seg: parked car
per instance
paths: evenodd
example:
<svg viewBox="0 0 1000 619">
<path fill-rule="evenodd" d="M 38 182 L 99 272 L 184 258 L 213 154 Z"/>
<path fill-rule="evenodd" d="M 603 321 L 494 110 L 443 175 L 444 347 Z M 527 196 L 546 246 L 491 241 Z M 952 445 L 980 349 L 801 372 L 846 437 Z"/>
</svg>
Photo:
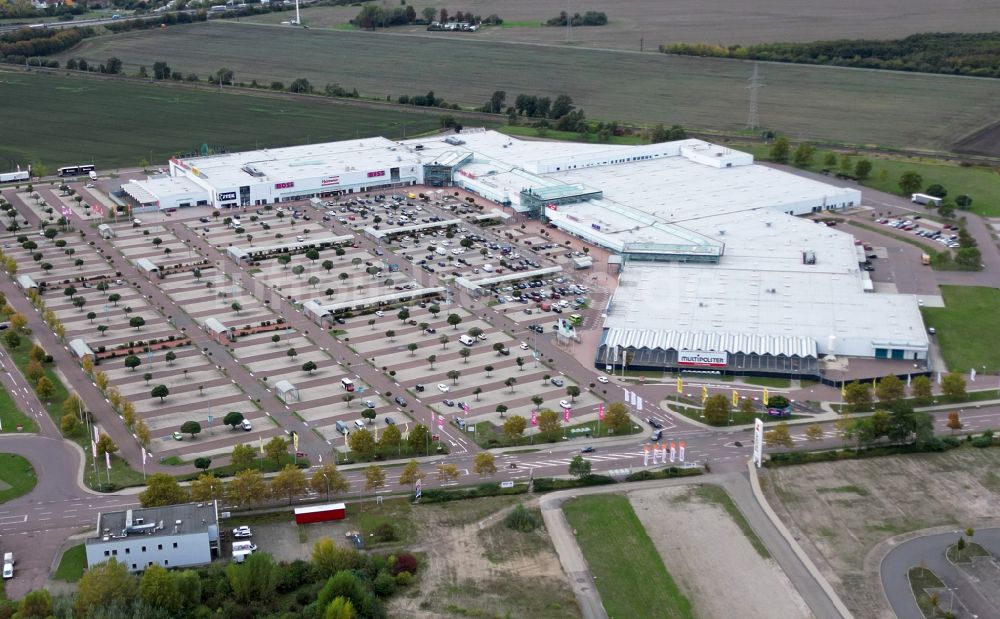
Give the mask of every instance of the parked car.
<svg viewBox="0 0 1000 619">
<path fill-rule="evenodd" d="M 450 391 L 450 386 L 446 384 L 442 383 L 437 385 L 437 387 L 442 393 L 446 393 Z"/>
<path fill-rule="evenodd" d="M 609 382 L 609 378 L 606 376 L 602 375 L 597 377 L 598 382 L 603 383 L 601 384 L 606 384 Z"/>
<path fill-rule="evenodd" d="M 564 385 L 564 381 L 562 378 L 558 377 L 554 377 L 549 381 L 553 384 L 552 385 L 557 387 L 561 387 Z"/>
<path fill-rule="evenodd" d="M 407 401 L 401 396 L 397 396 L 393 399 L 399 406 L 403 407 L 407 406 Z"/>
<path fill-rule="evenodd" d="M 234 538 L 248 538 L 252 537 L 252 533 L 249 526 L 240 526 L 233 529 L 232 534 Z"/>
</svg>

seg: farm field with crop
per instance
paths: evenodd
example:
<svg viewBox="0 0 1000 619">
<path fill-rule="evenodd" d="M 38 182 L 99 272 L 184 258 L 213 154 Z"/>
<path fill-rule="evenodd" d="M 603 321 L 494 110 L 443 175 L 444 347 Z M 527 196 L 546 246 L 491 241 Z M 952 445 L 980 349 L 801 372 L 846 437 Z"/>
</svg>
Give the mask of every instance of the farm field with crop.
<svg viewBox="0 0 1000 619">
<path fill-rule="evenodd" d="M 801 0 L 751 0 L 737 3 L 720 1 L 677 0 L 667 3 L 654 0 L 623 0 L 607 5 L 573 3 L 569 12 L 604 11 L 610 20 L 607 26 L 574 28 L 569 34 L 561 27 L 542 27 L 542 23 L 568 9 L 563 2 L 530 2 L 526 0 L 470 0 L 459 5 L 445 5 L 452 13 L 459 9 L 484 17 L 495 13 L 505 21 L 503 28 L 486 28 L 474 34 L 438 33 L 441 38 L 470 37 L 483 40 L 566 44 L 568 35 L 571 45 L 639 50 L 641 40 L 646 50 L 655 50 L 660 43 L 699 42 L 722 44 L 745 44 L 766 42 L 826 40 L 840 38 L 897 38 L 920 32 L 982 32 L 994 30 L 997 22 L 997 7 L 991 0 L 956 0 L 948 4 L 929 0 L 887 0 L 858 4 L 832 5 Z M 313 28 L 341 27 L 358 14 L 359 6 L 311 7 L 302 11 L 302 22 Z M 289 19 L 290 12 L 248 18 L 263 23 L 278 23 Z M 442 7 L 441 3 L 413 4 L 419 16 L 425 6 Z M 423 26 L 392 29 L 398 31 L 423 32 Z"/>
<path fill-rule="evenodd" d="M 203 77 L 227 66 L 241 82 L 291 81 L 302 76 L 320 88 L 331 82 L 376 99 L 433 92 L 448 101 L 471 107 L 482 105 L 494 90 L 505 90 L 509 101 L 520 93 L 554 97 L 565 92 L 592 118 L 643 124 L 662 123 L 733 131 L 743 129 L 748 114 L 746 83 L 753 64 L 737 61 L 547 46 L 515 45 L 462 38 L 447 39 L 362 32 L 308 30 L 220 21 L 91 39 L 59 58 L 81 57 L 101 63 L 112 55 L 121 59 L 130 74 L 161 59 L 182 73 L 194 72 Z M 800 139 L 819 139 L 842 142 L 936 149 L 947 149 L 957 139 L 991 122 L 1000 112 L 1000 80 L 796 65 L 760 64 L 765 86 L 759 93 L 761 125 Z"/>
<path fill-rule="evenodd" d="M 52 168 L 73 163 L 93 162 L 100 168 L 136 166 L 139 160 L 164 161 L 172 154 L 194 152 L 202 144 L 233 151 L 264 147 L 339 140 L 372 135 L 399 136 L 412 135 L 436 129 L 440 126 L 439 114 L 417 114 L 404 109 L 385 109 L 344 105 L 332 99 L 244 93 L 238 90 L 201 88 L 32 73 L 0 72 L 0 100 L 5 101 L 5 110 L 19 122 L 6 124 L 0 150 L 0 171 L 39 160 Z"/>
</svg>

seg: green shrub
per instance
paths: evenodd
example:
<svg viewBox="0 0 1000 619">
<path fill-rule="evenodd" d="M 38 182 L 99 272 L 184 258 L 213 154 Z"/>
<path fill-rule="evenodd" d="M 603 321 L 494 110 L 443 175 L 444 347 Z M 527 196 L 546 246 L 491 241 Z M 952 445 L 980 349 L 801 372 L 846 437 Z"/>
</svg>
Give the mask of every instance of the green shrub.
<svg viewBox="0 0 1000 619">
<path fill-rule="evenodd" d="M 541 524 L 541 519 L 534 513 L 526 509 L 523 504 L 518 504 L 506 517 L 504 522 L 507 527 L 513 530 L 525 533 L 531 532 L 537 529 Z"/>
<path fill-rule="evenodd" d="M 984 436 L 980 436 L 972 439 L 971 443 L 973 447 L 980 448 L 988 448 L 992 446 L 992 439 Z"/>
</svg>

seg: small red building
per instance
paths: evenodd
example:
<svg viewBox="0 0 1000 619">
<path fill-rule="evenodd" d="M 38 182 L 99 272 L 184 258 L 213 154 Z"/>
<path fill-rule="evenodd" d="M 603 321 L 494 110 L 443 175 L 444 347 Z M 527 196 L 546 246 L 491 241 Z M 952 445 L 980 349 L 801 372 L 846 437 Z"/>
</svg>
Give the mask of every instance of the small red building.
<svg viewBox="0 0 1000 619">
<path fill-rule="evenodd" d="M 346 507 L 344 503 L 337 503 L 335 504 L 318 505 L 298 508 L 294 510 L 296 524 L 303 524 L 345 519 L 346 513 Z"/>
</svg>

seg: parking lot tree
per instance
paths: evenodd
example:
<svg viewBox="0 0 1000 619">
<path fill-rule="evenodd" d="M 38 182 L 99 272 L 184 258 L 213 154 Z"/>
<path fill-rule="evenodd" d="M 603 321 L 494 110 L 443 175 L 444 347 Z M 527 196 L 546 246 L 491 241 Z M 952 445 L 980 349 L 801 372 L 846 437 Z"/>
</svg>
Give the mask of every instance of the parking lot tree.
<svg viewBox="0 0 1000 619">
<path fill-rule="evenodd" d="M 494 475 L 497 471 L 494 454 L 487 452 L 481 452 L 474 458 L 474 471 L 481 476 L 489 476 Z"/>
<path fill-rule="evenodd" d="M 165 360 L 167 364 L 172 366 L 177 357 L 176 353 L 171 350 L 166 352 L 165 356 Z"/>
<path fill-rule="evenodd" d="M 155 398 L 159 398 L 162 403 L 169 394 L 169 390 L 167 386 L 162 384 L 158 385 L 152 389 L 150 395 Z"/>
<path fill-rule="evenodd" d="M 92 312 L 88 312 L 86 316 L 91 323 L 92 324 L 95 319 L 96 319 L 97 315 L 96 313 L 91 311 Z"/>
<path fill-rule="evenodd" d="M 113 293 L 108 296 L 108 301 L 112 303 L 116 307 L 118 303 L 122 298 L 120 294 L 116 293 Z"/>
<path fill-rule="evenodd" d="M 844 387 L 844 401 L 848 406 L 852 412 L 856 412 L 868 410 L 872 407 L 872 396 L 870 386 L 866 383 L 861 383 L 857 381 L 853 381 Z"/>
<path fill-rule="evenodd" d="M 409 319 L 410 315 L 410 311 L 405 308 L 400 310 L 397 314 L 397 318 L 399 318 L 401 322 L 405 322 Z"/>
<path fill-rule="evenodd" d="M 729 398 L 724 395 L 716 394 L 706 399 L 704 406 L 704 415 L 707 422 L 713 425 L 720 425 L 726 423 L 729 418 L 730 412 L 730 403 Z"/>
<path fill-rule="evenodd" d="M 453 313 L 448 315 L 447 320 L 448 324 L 452 326 L 455 329 L 457 329 L 458 325 L 461 324 L 462 320 L 461 316 Z"/>
<path fill-rule="evenodd" d="M 407 345 L 407 348 L 412 356 L 415 356 L 415 353 L 418 349 L 419 348 L 417 344 L 412 342 Z"/>
<path fill-rule="evenodd" d="M 461 374 L 459 370 L 451 370 L 447 372 L 447 377 L 453 381 L 453 384 L 457 385 L 459 378 Z"/>
<path fill-rule="evenodd" d="M 878 381 L 875 389 L 875 393 L 880 404 L 890 406 L 903 399 L 906 391 L 905 384 L 897 377 L 893 375 L 889 375 Z"/>
<path fill-rule="evenodd" d="M 320 259 L 320 253 L 316 248 L 311 248 L 305 253 L 305 257 L 315 264 L 316 260 Z"/>
<path fill-rule="evenodd" d="M 334 267 L 334 263 L 330 260 L 324 260 L 321 264 L 322 268 L 329 273 L 332 269 Z"/>
<path fill-rule="evenodd" d="M 327 463 L 320 466 L 316 469 L 309 481 L 310 488 L 317 493 L 326 493 L 327 499 L 329 499 L 330 493 L 335 494 L 347 492 L 349 488 L 349 483 L 346 477 L 338 470 L 334 464 Z"/>
<path fill-rule="evenodd" d="M 917 405 L 925 406 L 929 404 L 933 401 L 933 397 L 931 379 L 927 376 L 918 376 L 912 380 L 910 389 L 911 395 L 915 400 Z"/>
<path fill-rule="evenodd" d="M 294 357 L 296 357 L 298 353 L 294 347 L 290 347 L 286 353 L 287 356 L 294 359 Z"/>
<path fill-rule="evenodd" d="M 795 150 L 793 154 L 793 162 L 796 167 L 807 167 L 812 164 L 813 159 L 815 155 L 815 147 L 808 143 L 801 143 Z"/>
<path fill-rule="evenodd" d="M 138 588 L 138 579 L 128 572 L 126 565 L 112 557 L 109 561 L 99 563 L 85 570 L 76 587 L 76 594 L 73 598 L 72 607 L 76 617 L 92 616 L 96 611 L 102 611 L 109 607 L 130 607 L 136 597 Z"/>
<path fill-rule="evenodd" d="M 163 242 L 161 238 L 160 237 L 156 237 L 152 239 L 152 244 L 157 247 Z"/>
<path fill-rule="evenodd" d="M 401 432 L 397 426 L 393 425 L 388 425 L 382 433 L 379 439 L 379 447 L 384 450 L 394 448 L 398 448 L 401 442 Z"/>
<path fill-rule="evenodd" d="M 235 411 L 227 412 L 223 419 L 223 423 L 230 426 L 234 430 L 244 421 L 245 417 L 241 412 Z"/>
<path fill-rule="evenodd" d="M 456 464 L 437 464 L 437 479 L 442 482 L 456 481 L 459 477 L 460 473 Z"/>
<path fill-rule="evenodd" d="M 477 386 L 474 390 L 473 393 L 475 396 L 477 402 L 478 402 L 480 398 L 479 397 L 483 390 L 481 387 Z"/>
<path fill-rule="evenodd" d="M 627 432 L 631 424 L 627 408 L 623 402 L 613 402 L 607 407 L 605 421 L 609 429 L 613 429 L 616 434 L 619 434 Z"/>
<path fill-rule="evenodd" d="M 439 339 L 439 341 L 442 345 L 442 349 L 446 349 L 446 347 L 450 339 L 447 335 L 441 335 Z"/>
<path fill-rule="evenodd" d="M 227 499 L 239 506 L 249 507 L 262 501 L 268 496 L 268 488 L 267 483 L 259 471 L 252 469 L 246 469 L 237 473 L 226 488 Z"/>
<path fill-rule="evenodd" d="M 514 377 L 510 377 L 505 380 L 504 385 L 510 388 L 510 392 L 513 393 L 514 391 L 514 386 L 517 382 L 515 378 Z"/>
<path fill-rule="evenodd" d="M 284 255 L 280 255 L 277 259 L 278 263 L 281 264 L 283 268 L 287 268 L 287 266 L 291 261 L 292 257 L 286 254 Z"/>
<path fill-rule="evenodd" d="M 60 429 L 63 435 L 68 436 L 73 436 L 79 431 L 82 425 L 75 413 L 69 413 L 62 416 L 60 420 Z"/>
<path fill-rule="evenodd" d="M 376 418 L 377 414 L 374 409 L 369 408 L 365 407 L 361 414 L 362 418 L 366 419 L 369 424 Z"/>
<path fill-rule="evenodd" d="M 538 413 L 538 427 L 540 432 L 547 434 L 557 432 L 561 427 L 559 414 L 552 410 L 548 409 L 544 409 Z"/>
<path fill-rule="evenodd" d="M 242 305 L 238 302 L 233 302 L 231 305 L 231 309 L 238 315 L 240 314 L 239 313 L 242 309 Z"/>
<path fill-rule="evenodd" d="M 947 427 L 952 430 L 953 434 L 955 430 L 959 430 L 963 428 L 963 424 L 957 411 L 953 411 L 948 413 L 947 419 Z"/>
<path fill-rule="evenodd" d="M 245 444 L 235 445 L 231 454 L 231 462 L 235 470 L 239 471 L 252 467 L 257 456 L 256 450 L 250 445 Z"/>
<path fill-rule="evenodd" d="M 83 308 L 86 304 L 86 299 L 81 296 L 77 296 L 72 299 L 73 305 L 78 308 L 78 310 L 82 312 Z"/>
<path fill-rule="evenodd" d="M 437 313 L 438 314 L 439 314 L 441 310 L 440 306 L 436 304 L 435 304 L 428 306 L 428 310 L 432 315 L 436 320 Z"/>
<path fill-rule="evenodd" d="M 336 292 L 335 289 L 331 288 L 327 288 L 324 293 L 328 298 L 332 298 Z"/>
<path fill-rule="evenodd" d="M 483 334 L 483 330 L 478 327 L 471 327 L 467 332 L 468 335 L 473 338 L 479 338 L 479 336 Z"/>
<path fill-rule="evenodd" d="M 953 401 L 957 401 L 966 397 L 966 382 L 963 376 L 957 372 L 950 372 L 943 377 L 941 384 L 941 390 L 946 399 Z"/>
<path fill-rule="evenodd" d="M 503 349 L 504 351 L 505 345 L 502 343 L 498 342 L 493 344 L 493 350 L 498 353 L 498 356 L 500 354 Z"/>
<path fill-rule="evenodd" d="M 540 408 L 541 404 L 544 402 L 544 398 L 539 395 L 535 395 L 530 398 L 532 402 L 535 406 L 536 410 Z"/>
<path fill-rule="evenodd" d="M 505 415 L 508 410 L 508 406 L 503 404 L 499 404 L 498 406 L 497 404 L 495 411 L 499 414 L 502 419 Z"/>
<path fill-rule="evenodd" d="M 199 457 L 194 459 L 194 463 L 195 467 L 204 471 L 208 469 L 211 465 L 212 460 L 208 457 Z"/>
<path fill-rule="evenodd" d="M 914 171 L 904 171 L 898 180 L 898 185 L 903 194 L 908 194 L 918 192 L 923 184 L 923 179 L 921 175 Z"/>
<path fill-rule="evenodd" d="M 348 437 L 348 444 L 351 449 L 363 459 L 371 459 L 374 455 L 376 446 L 373 435 L 365 428 L 354 430 Z"/>
<path fill-rule="evenodd" d="M 143 374 L 143 378 L 146 384 L 147 385 L 148 385 L 150 380 L 153 378 L 153 374 L 148 372 Z"/>
<path fill-rule="evenodd" d="M 296 275 L 298 279 L 302 277 L 300 276 L 304 273 L 305 269 L 306 268 L 302 265 L 295 265 L 292 269 L 292 273 Z"/>
<path fill-rule="evenodd" d="M 579 387 L 574 385 L 571 385 L 566 388 L 566 393 L 571 397 L 571 401 L 575 401 L 575 397 L 581 396 L 581 391 Z"/>
<path fill-rule="evenodd" d="M 384 333 L 389 342 L 394 342 L 394 339 L 396 334 L 395 330 L 388 330 Z"/>
<path fill-rule="evenodd" d="M 355 397 L 352 393 L 347 393 L 342 396 L 343 401 L 348 405 L 348 408 Z"/>
<path fill-rule="evenodd" d="M 817 441 L 822 439 L 824 432 L 822 428 L 819 424 L 811 424 L 806 428 L 805 433 L 807 440 L 812 441 Z"/>
<path fill-rule="evenodd" d="M 196 421 L 190 420 L 183 423 L 180 428 L 180 432 L 191 435 L 191 438 L 194 439 L 196 435 L 200 433 L 202 429 L 200 423 Z"/>
<path fill-rule="evenodd" d="M 518 371 L 523 371 L 523 367 L 525 362 L 523 358 L 518 356 L 515 360 L 515 362 L 518 367 Z"/>
<path fill-rule="evenodd" d="M 190 486 L 191 501 L 204 502 L 215 500 L 222 500 L 225 496 L 225 485 L 221 479 L 211 474 L 204 473 L 192 482 Z"/>
<path fill-rule="evenodd" d="M 484 369 L 486 373 L 486 377 L 489 378 L 492 372 L 495 368 L 491 365 L 488 365 L 484 367 Z"/>
<path fill-rule="evenodd" d="M 130 318 L 129 325 L 139 331 L 141 327 L 145 325 L 145 321 L 143 317 L 139 316 L 135 316 Z"/>
<path fill-rule="evenodd" d="M 316 363 L 312 361 L 308 361 L 302 366 L 302 370 L 309 373 L 311 375 L 318 367 Z"/>
<path fill-rule="evenodd" d="M 281 436 L 275 436 L 266 443 L 264 445 L 264 452 L 267 458 L 273 461 L 277 464 L 280 464 L 281 460 L 288 454 L 288 444 Z"/>
<path fill-rule="evenodd" d="M 65 288 L 64 287 L 63 292 L 64 296 L 71 297 L 77 293 L 77 289 L 73 286 L 69 286 Z"/>
<path fill-rule="evenodd" d="M 411 459 L 405 466 L 400 475 L 399 480 L 399 484 L 405 486 L 414 486 L 417 482 L 425 477 L 424 473 L 420 471 L 419 464 L 415 459 Z"/>
<path fill-rule="evenodd" d="M 102 324 L 97 326 L 97 329 L 99 333 L 103 336 L 103 335 L 109 328 L 110 327 L 107 325 Z"/>
<path fill-rule="evenodd" d="M 368 274 L 374 279 L 376 276 L 381 270 L 379 267 L 373 266 L 371 266 L 366 269 L 366 273 Z"/>
<path fill-rule="evenodd" d="M 270 488 L 272 496 L 276 498 L 283 498 L 287 497 L 290 506 L 295 497 L 306 493 L 308 486 L 304 472 L 296 466 L 292 464 L 286 464 L 284 468 L 272 479 Z"/>
<path fill-rule="evenodd" d="M 158 507 L 183 503 L 189 500 L 188 491 L 178 483 L 174 477 L 165 473 L 153 473 L 148 476 L 145 490 L 139 494 L 139 500 L 143 507 Z"/>
<path fill-rule="evenodd" d="M 460 350 L 460 355 L 465 363 L 468 363 L 468 359 L 471 355 L 471 350 L 467 348 L 464 348 Z"/>
<path fill-rule="evenodd" d="M 776 447 L 783 446 L 790 449 L 793 445 L 793 442 L 789 432 L 788 426 L 786 422 L 780 422 L 764 433 L 764 438 L 765 444 L 769 447 Z"/>
<path fill-rule="evenodd" d="M 424 331 L 429 327 L 429 323 L 425 322 L 418 323 L 418 327 L 422 333 Z"/>
<path fill-rule="evenodd" d="M 407 441 L 411 450 L 416 453 L 421 452 L 429 453 L 431 434 L 427 426 L 423 424 L 418 424 L 408 433 Z"/>
<path fill-rule="evenodd" d="M 37 381 L 35 385 L 35 390 L 40 399 L 44 401 L 50 400 L 55 394 L 55 389 L 51 381 L 46 376 L 42 376 Z"/>
<path fill-rule="evenodd" d="M 124 365 L 133 371 L 141 365 L 141 361 L 139 357 L 135 355 L 128 355 L 124 360 Z"/>
<path fill-rule="evenodd" d="M 777 138 L 770 148 L 769 157 L 772 161 L 779 163 L 787 163 L 789 158 L 791 149 L 788 139 L 782 136 Z"/>
</svg>

